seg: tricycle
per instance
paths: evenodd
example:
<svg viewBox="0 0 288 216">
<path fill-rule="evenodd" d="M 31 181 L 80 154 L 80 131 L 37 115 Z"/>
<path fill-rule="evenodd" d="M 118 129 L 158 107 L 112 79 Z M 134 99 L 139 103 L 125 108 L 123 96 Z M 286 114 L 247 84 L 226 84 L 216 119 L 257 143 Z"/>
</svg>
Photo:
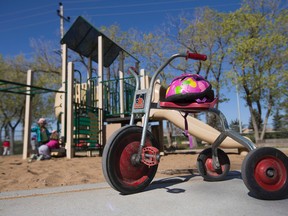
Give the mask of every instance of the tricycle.
<svg viewBox="0 0 288 216">
<path fill-rule="evenodd" d="M 197 159 L 197 167 L 200 175 L 207 181 L 220 181 L 225 179 L 230 169 L 230 161 L 228 156 L 220 147 L 221 144 L 228 136 L 248 150 L 241 167 L 241 176 L 247 188 L 253 196 L 260 199 L 271 200 L 283 199 L 288 197 L 288 159 L 286 155 L 278 149 L 270 147 L 262 147 L 256 148 L 255 144 L 235 131 L 230 130 L 226 119 L 223 113 L 214 107 L 217 101 L 214 97 L 213 91 L 209 82 L 199 75 L 195 74 L 185 74 L 174 79 L 166 92 L 166 96 L 165 100 L 158 103 L 156 109 L 160 109 L 165 111 L 174 110 L 185 114 L 186 116 L 192 113 L 205 112 L 211 112 L 216 114 L 220 121 L 222 129 L 219 135 L 209 147 L 200 152 Z M 130 121 L 129 125 L 123 127 L 113 133 L 104 148 L 102 162 L 103 171 L 105 178 L 111 187 L 123 194 L 131 194 L 143 191 L 151 182 L 156 174 L 161 155 L 159 149 L 160 147 L 158 141 L 148 129 L 149 119 L 151 108 L 155 109 L 154 105 L 151 107 L 155 81 L 160 72 L 172 61 L 177 58 L 183 58 L 204 61 L 207 59 L 206 55 L 188 52 L 173 55 L 154 72 L 148 89 L 140 90 L 139 77 L 135 71 L 131 68 L 129 70 L 134 76 L 136 80 L 136 88 Z M 137 126 L 135 122 L 135 117 L 141 115 L 143 120 L 142 126 Z"/>
</svg>

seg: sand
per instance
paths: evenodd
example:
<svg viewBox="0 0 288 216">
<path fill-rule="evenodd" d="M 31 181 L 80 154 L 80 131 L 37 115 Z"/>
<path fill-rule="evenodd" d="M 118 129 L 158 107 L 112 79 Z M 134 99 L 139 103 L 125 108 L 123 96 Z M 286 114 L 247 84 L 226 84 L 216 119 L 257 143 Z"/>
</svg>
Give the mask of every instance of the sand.
<svg viewBox="0 0 288 216">
<path fill-rule="evenodd" d="M 83 156 L 75 157 L 71 159 L 63 158 L 53 158 L 49 160 L 28 162 L 28 160 L 23 160 L 21 155 L 11 156 L 0 156 L 0 192 L 20 190 L 26 190 L 38 188 L 56 187 L 70 185 L 106 182 L 102 172 L 101 157 L 96 154 L 91 157 Z M 191 175 L 191 171 L 197 172 L 196 165 L 196 161 L 198 153 L 188 153 L 168 154 L 161 157 L 160 163 L 155 178 L 165 178 L 173 176 Z M 245 157 L 236 153 L 228 153 L 228 157 L 230 158 L 231 168 L 230 170 L 241 170 L 241 166 L 242 162 Z"/>
</svg>

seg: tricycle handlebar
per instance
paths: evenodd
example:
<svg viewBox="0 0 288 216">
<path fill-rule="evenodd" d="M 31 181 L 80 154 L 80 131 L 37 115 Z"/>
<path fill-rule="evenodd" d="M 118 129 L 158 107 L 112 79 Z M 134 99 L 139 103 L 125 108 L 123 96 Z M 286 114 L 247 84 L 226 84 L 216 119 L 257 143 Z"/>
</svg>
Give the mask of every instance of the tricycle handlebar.
<svg viewBox="0 0 288 216">
<path fill-rule="evenodd" d="M 207 59 L 207 56 L 202 54 L 195 53 L 191 53 L 188 51 L 185 53 L 181 53 L 172 55 L 169 59 L 158 68 L 154 74 L 151 79 L 150 91 L 152 92 L 154 83 L 156 80 L 157 75 L 174 59 L 179 57 L 183 57 L 187 59 L 201 60 L 204 61 Z"/>
<path fill-rule="evenodd" d="M 187 51 L 187 54 L 186 59 L 191 59 L 205 61 L 207 60 L 207 56 L 202 54 L 194 53 L 190 53 L 192 52 Z"/>
</svg>

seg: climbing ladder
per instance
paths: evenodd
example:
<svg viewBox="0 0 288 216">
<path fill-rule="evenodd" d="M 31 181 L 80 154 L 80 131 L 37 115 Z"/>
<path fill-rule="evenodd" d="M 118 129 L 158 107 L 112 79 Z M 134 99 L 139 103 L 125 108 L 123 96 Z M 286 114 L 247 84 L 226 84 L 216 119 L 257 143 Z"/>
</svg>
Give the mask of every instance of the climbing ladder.
<svg viewBox="0 0 288 216">
<path fill-rule="evenodd" d="M 99 130 L 98 109 L 94 107 L 90 107 L 84 106 L 75 103 L 74 106 L 74 131 L 73 129 L 74 137 L 75 151 L 84 151 L 101 150 L 101 146 L 98 139 L 100 131 Z"/>
</svg>

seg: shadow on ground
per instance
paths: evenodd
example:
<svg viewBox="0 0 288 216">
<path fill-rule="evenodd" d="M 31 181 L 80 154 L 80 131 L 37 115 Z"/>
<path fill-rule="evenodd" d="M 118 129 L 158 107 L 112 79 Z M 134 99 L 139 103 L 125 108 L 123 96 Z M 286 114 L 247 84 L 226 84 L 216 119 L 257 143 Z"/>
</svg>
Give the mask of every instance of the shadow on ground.
<svg viewBox="0 0 288 216">
<path fill-rule="evenodd" d="M 191 169 L 175 169 L 171 170 L 166 170 L 161 173 L 169 174 L 167 173 L 169 173 L 174 176 L 157 180 L 154 181 L 144 190 L 147 191 L 158 189 L 166 189 L 168 193 L 181 193 L 185 192 L 185 190 L 180 188 L 171 188 L 178 184 L 189 181 L 189 180 L 198 176 L 199 177 L 200 175 L 197 170 Z M 237 171 L 230 171 L 226 177 L 224 181 L 226 181 L 234 179 L 242 179 L 241 174 L 241 172 Z M 174 175 L 177 174 L 177 176 Z"/>
</svg>

